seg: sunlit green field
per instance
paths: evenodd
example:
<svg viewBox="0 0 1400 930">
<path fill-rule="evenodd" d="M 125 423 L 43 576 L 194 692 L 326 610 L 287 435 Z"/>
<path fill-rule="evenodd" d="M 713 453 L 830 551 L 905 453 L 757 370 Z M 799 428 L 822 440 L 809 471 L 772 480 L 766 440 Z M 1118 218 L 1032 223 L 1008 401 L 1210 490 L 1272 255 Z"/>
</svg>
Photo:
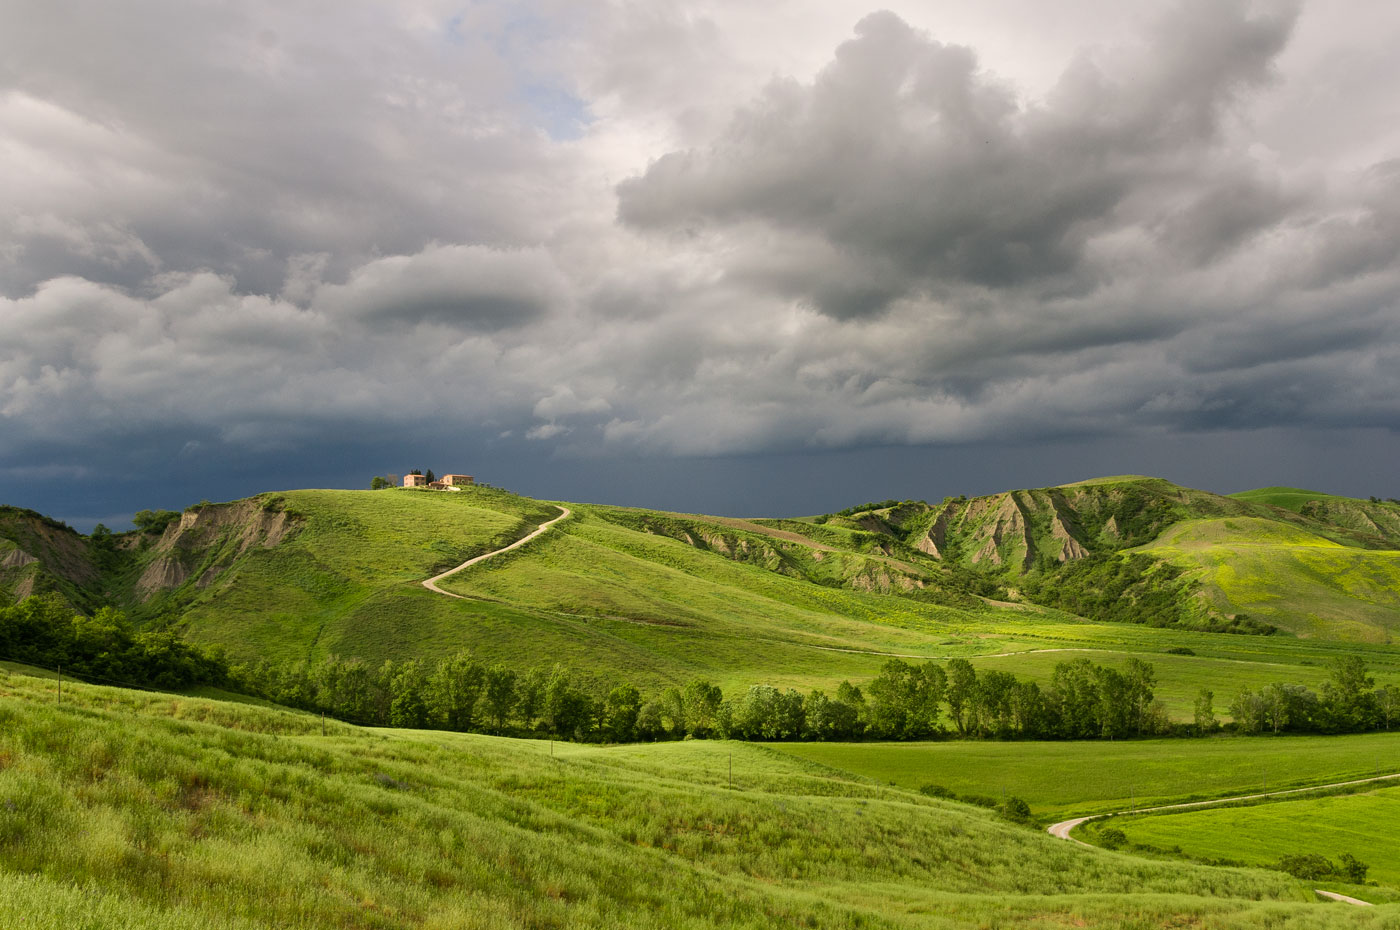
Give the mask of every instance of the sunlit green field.
<svg viewBox="0 0 1400 930">
<path fill-rule="evenodd" d="M 1034 605 L 1006 606 L 955 596 L 950 603 L 810 582 L 790 570 L 878 580 L 884 571 L 934 572 L 937 566 L 837 547 L 870 545 L 850 532 L 821 527 L 817 541 L 740 521 L 657 514 L 656 519 L 689 520 L 696 544 L 638 529 L 638 511 L 573 504 L 574 515 L 520 550 L 483 563 L 443 582 L 462 599 L 442 597 L 421 587 L 423 577 L 519 537 L 558 512 L 553 506 L 484 487 L 458 493 L 317 491 L 283 492 L 281 506 L 300 515 L 300 529 L 275 548 L 243 550 L 206 588 L 195 590 L 180 627 L 195 641 L 224 645 L 235 659 L 319 660 L 334 654 L 372 662 L 418 657 L 431 662 L 463 649 L 520 669 L 563 662 L 601 689 L 625 681 L 652 692 L 699 677 L 713 681 L 732 696 L 755 684 L 833 691 L 842 680 L 868 681 L 891 655 L 914 661 L 960 656 L 1045 683 L 1058 662 L 1082 656 L 1113 666 L 1135 655 L 1158 667 L 1158 694 L 1176 720 L 1188 719 L 1198 690 L 1212 689 L 1221 718 L 1238 688 L 1286 681 L 1318 687 L 1331 657 L 1359 651 L 1382 683 L 1400 680 L 1400 648 L 1388 645 L 1213 634 L 1118 624 L 1096 624 Z"/>
<path fill-rule="evenodd" d="M 1035 815 L 1049 821 L 1106 811 L 1331 782 L 1400 771 L 1400 732 L 1341 736 L 1243 737 L 1105 742 L 1048 742 L 834 743 L 772 744 L 779 752 L 889 784 L 915 789 L 927 784 L 943 785 L 962 795 L 1015 796 L 1026 799 Z"/>
<path fill-rule="evenodd" d="M 1138 550 L 1194 571 L 1206 590 L 1206 596 L 1227 613 L 1244 613 L 1303 636 L 1370 642 L 1389 642 L 1392 630 L 1400 626 L 1400 552 L 1371 550 L 1345 546 L 1304 530 L 1264 519 L 1187 520 L 1168 529 L 1158 540 Z"/>
<path fill-rule="evenodd" d="M 0 926 L 51 928 L 377 928 L 812 928 L 1130 927 L 1273 928 L 1382 927 L 1386 914 L 1318 904 L 1301 884 L 1276 872 L 1212 868 L 1086 849 L 998 820 L 989 812 L 850 777 L 759 745 L 700 742 L 604 748 L 430 732 L 361 730 L 268 708 L 68 684 L 60 706 L 54 682 L 9 672 L 0 676 L 0 877 Z"/>
<path fill-rule="evenodd" d="M 232 654 L 295 658 L 338 650 L 346 635 L 358 635 L 347 619 L 375 606 L 389 591 L 415 585 L 430 574 L 525 535 L 543 515 L 558 513 L 547 505 L 480 487 L 461 492 L 297 490 L 278 493 L 279 505 L 297 517 L 297 530 L 274 548 L 250 547 L 201 591 L 192 592 L 193 599 L 180 621 L 191 640 L 224 645 Z M 430 631 L 414 631 L 419 637 L 433 637 Z M 209 558 L 218 559 L 221 554 L 216 548 Z"/>
<path fill-rule="evenodd" d="M 1351 795 L 1274 802 L 1246 807 L 1235 807 L 1137 817 L 1114 817 L 1111 825 L 1124 831 L 1130 842 L 1168 849 L 1179 847 L 1184 855 L 1197 859 L 1227 860 L 1260 865 L 1270 864 L 1287 855 L 1315 853 L 1334 861 L 1346 852 L 1371 866 L 1367 878 L 1392 888 L 1400 888 L 1400 787 L 1386 787 Z"/>
</svg>

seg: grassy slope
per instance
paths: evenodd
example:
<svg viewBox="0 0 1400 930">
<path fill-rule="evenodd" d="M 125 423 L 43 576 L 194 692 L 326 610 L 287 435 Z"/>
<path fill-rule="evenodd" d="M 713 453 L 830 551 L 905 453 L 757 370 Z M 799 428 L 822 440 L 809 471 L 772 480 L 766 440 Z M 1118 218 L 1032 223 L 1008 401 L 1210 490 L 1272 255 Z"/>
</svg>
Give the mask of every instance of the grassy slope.
<svg viewBox="0 0 1400 930">
<path fill-rule="evenodd" d="M 1348 547 L 1290 524 L 1255 518 L 1186 521 L 1171 527 L 1154 542 L 1137 550 L 1169 561 L 1191 571 L 1202 586 L 1204 596 L 1226 613 L 1244 613 L 1303 636 L 1387 643 L 1393 630 L 1400 626 L 1400 552 Z"/>
<path fill-rule="evenodd" d="M 1143 805 L 1227 796 L 1265 790 L 1320 784 L 1400 771 L 1400 732 L 1342 736 L 1303 736 L 1276 738 L 1223 737 L 1203 740 L 1137 740 L 1117 742 L 1061 742 L 1027 743 L 965 742 L 893 744 L 785 744 L 773 747 L 789 755 L 913 790 L 925 784 L 940 784 L 960 794 L 1013 795 L 1027 800 L 1036 816 L 1052 820 Z"/>
<path fill-rule="evenodd" d="M 182 626 L 192 640 L 225 645 L 233 653 L 292 658 L 335 652 L 356 652 L 352 640 L 360 634 L 356 617 L 436 571 L 524 536 L 543 515 L 557 512 L 546 504 L 483 488 L 452 494 L 395 489 L 375 492 L 311 490 L 280 492 L 281 506 L 300 517 L 300 528 L 274 548 L 249 547 L 203 591 L 197 588 L 202 566 L 195 566 L 190 581 L 167 598 L 189 602 L 183 611 Z M 387 638 L 380 659 L 405 646 L 390 631 L 369 630 L 370 641 Z M 428 630 L 414 630 L 414 636 L 433 641 L 433 610 L 428 609 Z M 217 549 L 205 558 L 218 558 Z"/>
<path fill-rule="evenodd" d="M 1199 687 L 1214 688 L 1222 709 L 1239 684 L 1288 680 L 1317 685 L 1337 644 L 1089 624 L 1048 609 L 996 607 L 963 597 L 950 606 L 914 596 L 898 596 L 811 583 L 821 572 L 845 572 L 844 578 L 878 579 L 882 571 L 922 570 L 921 554 L 884 555 L 872 533 L 812 526 L 813 546 L 779 528 L 576 504 L 575 516 L 527 547 L 459 574 L 444 584 L 468 599 L 441 598 L 417 582 L 440 568 L 524 534 L 535 522 L 557 513 L 552 506 L 483 488 L 466 493 L 309 491 L 283 492 L 284 508 L 304 515 L 302 528 L 273 549 L 251 547 L 205 590 L 190 582 L 175 595 L 193 597 L 184 629 L 196 641 L 224 643 L 235 656 L 318 657 L 333 653 L 366 658 L 437 657 L 464 647 L 520 667 L 564 662 L 602 681 L 625 679 L 650 689 L 704 675 L 731 692 L 761 681 L 804 690 L 873 677 L 888 654 L 934 658 L 1015 653 L 978 662 L 1047 681 L 1055 663 L 1082 653 L 1110 664 L 1136 654 L 1158 664 L 1161 695 L 1174 715 L 1185 718 Z M 1400 677 L 1400 655 L 1389 649 L 1361 648 L 1383 681 Z M 1197 657 L 1166 656 L 1164 649 L 1192 647 Z M 1034 652 L 1045 649 L 1088 649 L 1090 653 Z M 689 532 L 694 544 L 664 534 Z"/>
<path fill-rule="evenodd" d="M 369 731 L 333 724 L 327 736 L 313 718 L 260 708 L 72 685 L 62 707 L 52 704 L 52 683 L 13 674 L 0 678 L 0 795 L 12 801 L 0 807 L 0 924 L 49 928 L 424 927 L 929 927 L 1020 926 L 1379 927 L 1386 914 L 1309 903 L 1300 885 L 1276 873 L 1152 862 L 1078 847 L 998 822 L 985 813 L 849 777 L 754 746 L 702 742 L 611 749 L 547 744 L 451 734 Z M 732 754 L 736 786 L 724 787 Z"/>
<path fill-rule="evenodd" d="M 235 508 L 262 515 L 261 503 L 217 505 L 207 513 L 211 526 L 146 544 L 126 573 L 130 580 L 158 558 L 179 555 L 189 576 L 182 586 L 139 607 L 148 615 L 180 616 L 184 632 L 195 641 L 223 644 L 238 658 L 315 659 L 334 653 L 374 661 L 417 656 L 431 660 L 464 647 L 522 668 L 561 661 L 602 682 L 624 679 L 650 690 L 704 675 L 731 693 L 760 681 L 803 690 L 872 678 L 889 653 L 913 658 L 982 657 L 977 664 L 1047 681 L 1056 662 L 1082 655 L 1111 664 L 1135 654 L 1158 665 L 1160 694 L 1176 717 L 1187 718 L 1197 689 L 1212 688 L 1222 711 L 1239 685 L 1285 680 L 1317 686 L 1329 657 L 1359 651 L 1384 683 L 1400 678 L 1400 650 L 1390 646 L 1211 634 L 1084 622 L 1049 609 L 990 605 L 955 591 L 937 592 L 944 577 L 934 559 L 886 536 L 856 527 L 733 520 L 579 505 L 575 516 L 519 551 L 471 569 L 446 583 L 467 600 L 434 596 L 418 583 L 430 573 L 518 537 L 557 512 L 552 505 L 481 487 L 464 493 L 297 491 L 262 496 L 297 516 L 296 529 L 274 548 L 244 544 L 239 525 L 218 526 Z M 1195 657 L 1169 656 L 1164 650 L 1186 646 Z"/>
<path fill-rule="evenodd" d="M 1308 502 L 1319 500 L 1346 501 L 1351 499 L 1300 488 L 1274 486 L 1235 493 L 1229 496 L 1236 499 L 1285 509 L 1300 513 Z"/>
<path fill-rule="evenodd" d="M 1183 854 L 1197 859 L 1228 860 L 1266 866 L 1286 855 L 1316 853 L 1335 861 L 1346 852 L 1371 866 L 1368 878 L 1392 889 L 1400 888 L 1400 854 L 1394 839 L 1400 832 L 1400 787 L 1387 787 L 1350 795 L 1273 802 L 1254 806 L 1225 808 L 1145 817 L 1117 817 L 1111 825 L 1124 831 L 1131 842 L 1167 849 L 1180 846 Z"/>
</svg>

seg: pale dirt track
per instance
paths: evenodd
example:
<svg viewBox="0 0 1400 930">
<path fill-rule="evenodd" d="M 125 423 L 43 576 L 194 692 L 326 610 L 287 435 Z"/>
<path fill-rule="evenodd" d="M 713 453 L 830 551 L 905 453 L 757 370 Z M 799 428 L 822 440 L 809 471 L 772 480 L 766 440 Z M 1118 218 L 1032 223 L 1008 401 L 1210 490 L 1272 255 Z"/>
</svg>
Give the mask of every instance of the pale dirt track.
<svg viewBox="0 0 1400 930">
<path fill-rule="evenodd" d="M 568 508 L 556 505 L 561 512 L 559 516 L 541 524 L 532 533 L 509 545 L 474 557 L 451 569 L 423 581 L 422 585 L 429 590 L 442 595 L 465 600 L 464 596 L 443 590 L 438 586 L 438 582 L 469 567 L 501 554 L 520 547 L 540 536 L 552 526 L 570 516 L 571 512 Z"/>
<path fill-rule="evenodd" d="M 1115 812 L 1137 814 L 1204 808 L 1237 802 L 1293 795 L 1329 789 L 1400 779 L 1400 773 L 1384 775 L 1335 783 L 1202 801 L 1166 805 Z M 1072 831 L 1084 822 L 1111 817 L 1112 812 L 1078 817 L 1047 826 L 1047 831 L 1053 836 L 1092 848 L 1091 844 L 1084 843 L 1071 835 Z M 1316 890 L 1317 894 L 1329 899 L 1360 906 L 1371 906 L 1369 902 L 1332 892 Z"/>
</svg>

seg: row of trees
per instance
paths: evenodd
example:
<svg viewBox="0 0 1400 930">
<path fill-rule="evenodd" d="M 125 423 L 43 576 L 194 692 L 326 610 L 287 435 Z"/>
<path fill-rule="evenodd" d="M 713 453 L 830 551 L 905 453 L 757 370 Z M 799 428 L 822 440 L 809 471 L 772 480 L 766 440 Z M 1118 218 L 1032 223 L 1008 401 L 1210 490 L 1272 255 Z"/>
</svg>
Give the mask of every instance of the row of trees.
<svg viewBox="0 0 1400 930">
<path fill-rule="evenodd" d="M 567 668 L 534 669 L 521 673 L 501 663 L 485 664 L 464 652 L 432 667 L 416 660 L 372 667 L 356 659 L 334 659 L 312 668 L 268 664 L 234 667 L 231 678 L 243 688 L 277 702 L 367 724 L 535 735 L 620 742 L 688 738 L 731 738 L 753 740 L 927 739 L 951 733 L 963 737 L 1024 738 L 1109 738 L 1166 732 L 1170 726 L 1160 701 L 1154 700 L 1155 673 L 1150 665 L 1132 658 L 1121 672 L 1083 659 L 1057 664 L 1048 689 L 997 670 L 978 671 L 965 660 L 913 665 L 892 658 L 863 689 L 845 681 L 833 695 L 758 685 L 729 700 L 716 685 L 701 678 L 647 697 L 633 684 L 619 684 L 600 695 L 581 685 Z"/>
<path fill-rule="evenodd" d="M 1380 729 L 1389 730 L 1393 724 L 1400 723 L 1400 687 L 1377 688 L 1360 657 L 1343 657 L 1333 663 L 1330 676 L 1318 693 L 1302 685 L 1283 682 L 1272 683 L 1257 691 L 1247 687 L 1241 688 L 1230 705 L 1230 713 L 1239 732 L 1250 734 L 1265 732 L 1357 732 Z"/>
<path fill-rule="evenodd" d="M 163 689 L 181 689 L 197 684 L 225 684 L 229 666 L 220 652 L 195 647 L 167 632 L 136 632 L 123 614 L 107 606 L 88 616 L 76 612 L 55 593 L 30 597 L 19 604 L 0 608 L 0 658 L 60 670 L 80 678 Z"/>
<path fill-rule="evenodd" d="M 84 617 L 52 593 L 0 609 L 0 658 L 64 670 L 80 678 L 167 689 L 206 684 L 230 686 L 284 704 L 364 724 L 624 742 L 687 738 L 731 738 L 751 740 L 900 740 L 933 738 L 1108 739 L 1173 732 L 1206 735 L 1219 729 L 1212 691 L 1198 693 L 1192 727 L 1173 727 L 1156 692 L 1155 670 L 1150 664 L 1131 657 L 1120 671 L 1081 658 L 1056 664 L 1047 687 L 997 670 L 977 670 L 965 659 L 912 664 L 891 658 L 863 688 L 844 681 L 832 695 L 758 685 L 728 699 L 717 685 L 701 679 L 648 696 L 627 682 L 603 689 L 583 683 L 561 666 L 520 671 L 501 663 L 483 663 L 464 651 L 432 666 L 415 660 L 371 666 L 361 660 L 335 658 L 313 667 L 264 663 L 230 667 L 221 652 L 192 646 L 168 632 L 136 632 L 122 614 L 108 607 Z M 1319 693 L 1297 684 L 1279 682 L 1258 690 L 1242 688 L 1228 707 L 1237 733 L 1360 732 L 1400 724 L 1400 687 L 1378 688 L 1360 658 L 1337 659 Z"/>
</svg>

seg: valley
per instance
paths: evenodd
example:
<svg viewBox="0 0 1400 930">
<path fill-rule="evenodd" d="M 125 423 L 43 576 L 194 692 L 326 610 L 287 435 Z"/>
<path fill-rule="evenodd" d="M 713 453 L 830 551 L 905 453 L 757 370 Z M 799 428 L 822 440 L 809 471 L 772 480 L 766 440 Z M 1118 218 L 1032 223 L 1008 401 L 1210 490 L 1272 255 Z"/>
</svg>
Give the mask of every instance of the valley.
<svg viewBox="0 0 1400 930">
<path fill-rule="evenodd" d="M 564 676 L 599 716 L 576 724 L 580 742 L 351 725 L 203 683 L 166 696 L 65 680 L 61 705 L 54 671 L 0 664 L 0 791 L 30 800 L 0 817 L 1 907 L 27 907 L 57 927 L 90 887 L 101 897 L 91 926 L 503 926 L 983 926 L 1156 926 L 1179 919 L 1201 927 L 1373 926 L 1358 909 L 1315 903 L 1321 886 L 1383 902 L 1399 896 L 1400 863 L 1378 839 L 1394 789 L 1111 821 L 1127 835 L 1120 852 L 1077 849 L 1038 831 L 1058 818 L 1400 772 L 1400 733 L 1329 735 L 1343 665 L 1364 669 L 1367 701 L 1400 692 L 1397 505 L 1276 489 L 1227 497 L 1129 476 L 938 503 L 884 501 L 801 519 L 719 517 L 526 498 L 495 488 L 280 491 L 158 515 L 135 532 L 80 535 L 38 513 L 0 510 L 0 594 L 13 604 L 41 595 L 51 618 L 71 609 L 99 626 L 111 609 L 130 619 L 137 649 L 172 642 L 246 670 L 386 669 L 384 702 L 409 668 L 424 676 L 454 661 L 523 683 Z M 836 695 L 851 682 L 875 695 L 891 661 L 951 672 L 964 659 L 981 681 L 1025 683 L 1062 702 L 1066 664 L 1101 682 L 1149 668 L 1162 738 L 1026 740 L 956 739 L 951 703 L 924 722 L 938 740 L 839 742 L 687 739 L 666 694 L 713 687 L 715 713 L 741 715 L 750 692 Z M 1376 887 L 1290 877 L 1272 868 L 1284 855 L 1367 856 Z M 1293 695 L 1292 726 L 1316 735 L 1249 736 L 1233 705 L 1244 695 Z M 619 687 L 662 709 L 641 742 L 604 746 Z M 517 736 L 548 735 L 548 715 L 481 711 L 477 727 Z M 1205 691 L 1224 734 L 1192 739 Z M 1300 818 L 1327 820 L 1315 851 L 1286 827 Z M 272 888 L 260 873 L 271 860 L 291 863 L 287 887 Z M 1010 798 L 1028 805 L 1028 824 L 999 815 Z M 710 737 L 742 728 L 725 722 L 699 732 Z M 221 754 L 243 760 L 228 772 L 215 771 Z M 647 889 L 608 876 L 649 875 Z"/>
</svg>

